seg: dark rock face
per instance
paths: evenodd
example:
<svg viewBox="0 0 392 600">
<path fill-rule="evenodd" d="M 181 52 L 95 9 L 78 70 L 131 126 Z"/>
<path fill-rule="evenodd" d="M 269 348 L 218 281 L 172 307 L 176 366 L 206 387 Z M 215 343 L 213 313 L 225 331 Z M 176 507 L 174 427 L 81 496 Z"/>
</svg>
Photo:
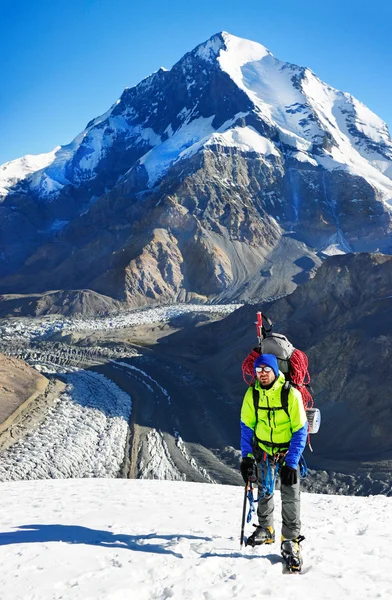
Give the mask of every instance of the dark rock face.
<svg viewBox="0 0 392 600">
<path fill-rule="evenodd" d="M 377 249 L 390 253 L 391 241 L 389 234 L 391 223 L 390 213 L 384 205 L 378 201 L 374 188 L 363 178 L 351 175 L 342 171 L 328 171 L 296 169 L 292 166 L 285 175 L 286 195 L 293 194 L 293 202 L 286 205 L 288 211 L 286 221 L 295 220 L 292 210 L 297 196 L 298 218 L 293 227 L 296 232 L 296 237 L 311 247 L 320 248 L 329 241 L 333 242 L 344 236 L 343 250 L 357 252 Z"/>
<path fill-rule="evenodd" d="M 194 299 L 246 300 L 289 293 L 320 264 L 319 252 L 381 251 L 391 253 L 391 214 L 388 205 L 381 198 L 390 180 L 385 175 L 380 188 L 374 182 L 374 172 L 369 180 L 338 162 L 327 168 L 322 160 L 332 160 L 332 150 L 358 153 L 363 157 L 379 155 L 387 174 L 392 155 L 392 142 L 382 125 L 374 126 L 370 135 L 357 113 L 365 108 L 348 95 L 335 91 L 334 113 L 345 119 L 342 131 L 329 125 L 330 116 L 319 109 L 308 89 L 309 82 L 331 93 L 309 70 L 281 62 L 249 41 L 251 52 L 265 55 L 262 60 L 250 59 L 240 68 L 241 82 L 219 62 L 223 53 L 231 53 L 235 61 L 239 53 L 229 49 L 239 38 L 220 33 L 184 56 L 169 72 L 161 69 L 136 86 L 125 90 L 118 102 L 104 115 L 92 120 L 72 143 L 59 149 L 53 163 L 13 184 L 0 205 L 0 293 L 41 293 L 51 289 L 90 289 L 136 307 L 147 303 Z M 293 129 L 291 133 L 259 103 L 262 85 L 269 85 L 268 72 L 282 78 L 289 89 L 287 102 L 278 109 Z M 310 260 L 310 270 L 298 267 L 302 259 Z M 266 96 L 262 101 L 275 103 Z"/>
<path fill-rule="evenodd" d="M 313 376 L 313 387 L 318 404 L 322 405 L 325 424 L 317 440 L 325 452 L 343 458 L 360 455 L 364 460 L 377 453 L 390 452 L 392 447 L 392 407 L 387 390 L 392 384 L 389 366 L 389 355 L 391 350 L 392 314 L 392 260 L 390 256 L 360 254 L 355 256 L 337 257 L 327 261 L 314 279 L 286 300 L 282 299 L 268 312 L 277 323 L 286 322 L 285 329 L 299 347 L 308 352 Z"/>
</svg>

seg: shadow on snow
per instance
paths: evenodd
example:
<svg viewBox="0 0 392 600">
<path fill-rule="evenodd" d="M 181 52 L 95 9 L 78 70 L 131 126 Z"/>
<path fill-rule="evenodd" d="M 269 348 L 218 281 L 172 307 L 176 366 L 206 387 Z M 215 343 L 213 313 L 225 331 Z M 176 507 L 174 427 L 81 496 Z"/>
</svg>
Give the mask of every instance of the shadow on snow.
<svg viewBox="0 0 392 600">
<path fill-rule="evenodd" d="M 162 554 L 170 554 L 178 558 L 184 558 L 181 554 L 175 552 L 158 543 L 145 543 L 146 540 L 166 540 L 175 542 L 182 538 L 193 540 L 197 540 L 212 541 L 212 538 L 189 535 L 162 535 L 157 533 L 153 533 L 145 535 L 136 535 L 116 534 L 108 531 L 91 529 L 86 527 L 69 525 L 51 524 L 33 524 L 20 526 L 17 531 L 7 532 L 0 533 L 0 546 L 15 544 L 32 543 L 61 542 L 72 544 L 83 544 L 113 548 L 121 548 L 134 551 L 147 552 Z"/>
<path fill-rule="evenodd" d="M 240 551 L 237 552 L 218 553 L 212 552 L 207 552 L 201 555 L 200 554 L 200 558 L 208 558 L 212 557 L 227 558 L 242 558 L 251 560 L 252 559 L 265 559 L 269 561 L 273 565 L 284 562 L 281 556 L 277 554 L 259 555 L 261 554 L 245 554 Z"/>
</svg>

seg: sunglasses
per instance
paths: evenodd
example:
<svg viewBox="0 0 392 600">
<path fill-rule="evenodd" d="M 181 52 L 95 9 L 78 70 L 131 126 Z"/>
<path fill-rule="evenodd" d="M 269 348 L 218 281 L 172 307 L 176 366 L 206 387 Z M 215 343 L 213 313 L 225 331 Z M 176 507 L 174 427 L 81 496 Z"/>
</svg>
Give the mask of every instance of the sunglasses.
<svg viewBox="0 0 392 600">
<path fill-rule="evenodd" d="M 267 366 L 264 366 L 260 367 L 256 367 L 255 370 L 257 373 L 261 373 L 263 372 L 268 373 L 272 371 L 272 367 Z"/>
</svg>

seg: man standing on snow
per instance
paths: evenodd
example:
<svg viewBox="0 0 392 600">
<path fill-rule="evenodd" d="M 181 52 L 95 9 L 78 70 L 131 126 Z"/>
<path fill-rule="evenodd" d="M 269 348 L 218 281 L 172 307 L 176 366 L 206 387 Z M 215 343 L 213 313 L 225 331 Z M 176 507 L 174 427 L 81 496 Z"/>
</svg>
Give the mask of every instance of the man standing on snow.
<svg viewBox="0 0 392 600">
<path fill-rule="evenodd" d="M 299 462 L 306 444 L 308 424 L 300 392 L 291 385 L 287 391 L 283 391 L 286 383 L 284 374 L 279 371 L 277 359 L 273 354 L 261 354 L 255 361 L 254 366 L 256 381 L 246 392 L 241 409 L 241 450 L 242 454 L 241 473 L 246 483 L 254 473 L 257 464 L 259 494 L 265 494 L 259 501 L 257 511 L 259 524 L 247 541 L 247 545 L 269 544 L 275 542 L 275 534 L 273 518 L 274 507 L 273 484 L 277 464 L 281 481 L 282 521 L 282 532 L 281 545 L 282 555 L 293 570 L 300 570 L 302 563 L 300 552 L 300 543 L 304 538 L 300 534 L 301 523 L 300 518 L 300 487 Z"/>
</svg>

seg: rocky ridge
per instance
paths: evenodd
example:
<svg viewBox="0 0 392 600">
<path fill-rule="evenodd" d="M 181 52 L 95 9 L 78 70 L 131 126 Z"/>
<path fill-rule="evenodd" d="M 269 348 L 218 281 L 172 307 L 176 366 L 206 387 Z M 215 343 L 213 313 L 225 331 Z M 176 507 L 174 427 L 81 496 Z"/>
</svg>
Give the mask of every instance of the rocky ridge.
<svg viewBox="0 0 392 600">
<path fill-rule="evenodd" d="M 103 296 L 90 290 L 72 290 L 68 291 L 60 290 L 55 291 L 51 291 L 40 294 L 12 294 L 0 296 L 0 319 L 14 317 L 38 317 L 44 315 L 53 315 L 60 314 L 66 317 L 76 315 L 87 317 L 108 314 L 121 310 L 122 306 L 120 302 L 116 301 L 112 298 Z"/>
</svg>

